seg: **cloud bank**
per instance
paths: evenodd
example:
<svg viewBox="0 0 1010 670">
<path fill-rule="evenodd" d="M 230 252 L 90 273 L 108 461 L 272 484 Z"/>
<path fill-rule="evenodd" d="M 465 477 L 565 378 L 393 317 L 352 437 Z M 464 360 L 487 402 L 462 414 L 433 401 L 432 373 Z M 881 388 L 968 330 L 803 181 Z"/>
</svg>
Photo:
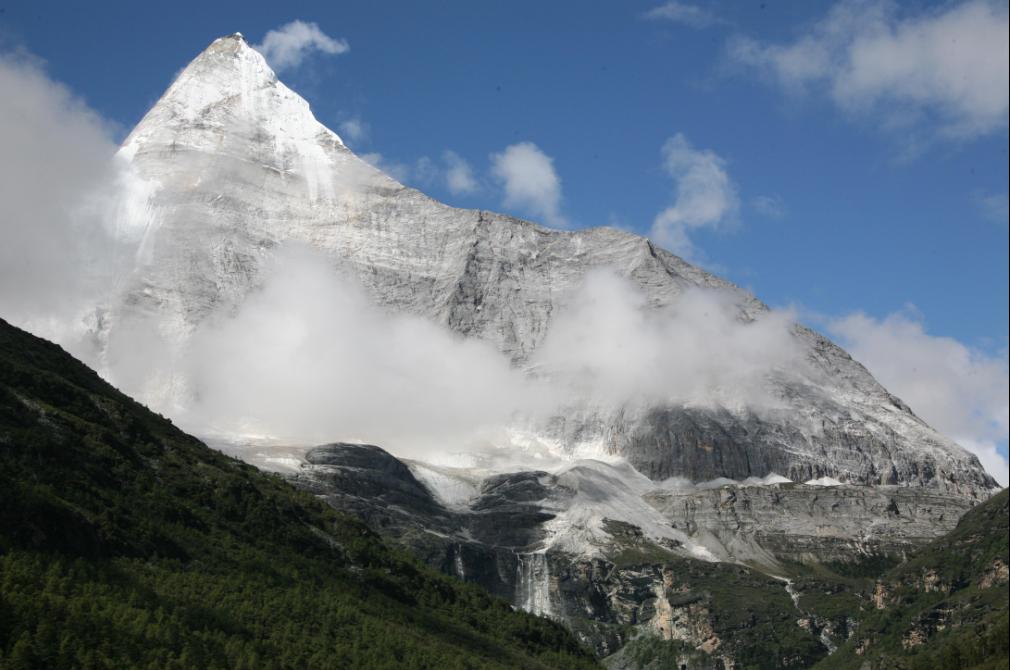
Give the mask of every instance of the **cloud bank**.
<svg viewBox="0 0 1010 670">
<path fill-rule="evenodd" d="M 689 237 L 691 231 L 702 228 L 718 228 L 734 218 L 739 208 L 739 201 L 735 186 L 727 173 L 725 160 L 712 151 L 695 149 L 683 134 L 679 133 L 664 143 L 662 150 L 664 168 L 675 182 L 675 198 L 673 204 L 658 214 L 653 223 L 650 235 L 662 245 L 681 256 L 690 259 L 695 256 L 695 249 Z"/>
<path fill-rule="evenodd" d="M 504 190 L 503 207 L 514 208 L 542 218 L 547 225 L 562 228 L 567 227 L 567 221 L 561 213 L 561 181 L 554 168 L 553 159 L 545 154 L 537 145 L 531 142 L 522 142 L 506 147 L 502 152 L 491 154 L 491 171 Z"/>
<path fill-rule="evenodd" d="M 505 424 L 522 397 L 522 379 L 496 350 L 486 343 L 465 339 L 419 317 L 387 314 L 373 304 L 359 285 L 337 273 L 326 259 L 301 246 L 282 247 L 268 264 L 261 289 L 250 295 L 234 316 L 204 325 L 194 336 L 183 363 L 196 401 L 185 414 L 186 423 L 216 432 L 272 435 L 311 442 L 341 437 L 408 447 L 459 439 L 485 426 Z"/>
<path fill-rule="evenodd" d="M 373 304 L 362 287 L 333 268 L 332 261 L 307 248 L 288 244 L 272 252 L 260 285 L 233 314 L 203 323 L 181 351 L 160 337 L 156 324 L 139 319 L 124 325 L 109 346 L 107 373 L 116 384 L 141 397 L 174 395 L 182 404 L 165 410 L 197 434 L 261 435 L 296 443 L 316 443 L 337 438 L 380 443 L 401 455 L 427 458 L 486 445 L 510 425 L 532 425 L 559 414 L 577 398 L 603 408 L 662 402 L 760 407 L 768 403 L 767 376 L 777 370 L 796 369 L 798 350 L 791 334 L 791 314 L 771 312 L 752 323 L 741 319 L 739 309 L 728 296 L 701 290 L 690 290 L 666 309 L 654 310 L 636 284 L 605 268 L 592 271 L 568 298 L 528 371 L 518 369 L 489 343 L 462 337 L 418 316 L 388 313 Z"/>
<path fill-rule="evenodd" d="M 331 37 L 324 33 L 316 23 L 294 20 L 278 28 L 269 30 L 265 35 L 261 43 L 253 45 L 264 57 L 275 71 L 280 72 L 297 68 L 312 54 L 316 52 L 331 55 L 343 54 L 350 50 L 349 43 L 344 39 Z"/>
<path fill-rule="evenodd" d="M 971 139 L 1007 129 L 1010 66 L 1007 4 L 980 0 L 951 4 L 910 16 L 902 14 L 896 4 L 880 0 L 842 0 L 800 38 L 786 43 L 766 43 L 742 36 L 730 43 L 729 54 L 732 61 L 758 72 L 789 92 L 820 91 L 847 113 L 878 118 L 887 125 L 904 127 L 925 122 L 948 138 Z"/>
<path fill-rule="evenodd" d="M 743 319 L 735 295 L 703 289 L 687 289 L 672 305 L 662 308 L 651 307 L 637 285 L 605 268 L 588 272 L 582 285 L 554 321 L 533 360 L 559 384 L 558 398 L 582 397 L 596 404 L 619 406 L 625 403 L 688 403 L 712 406 L 761 408 L 770 401 L 768 378 L 774 371 L 796 373 L 805 366 L 791 332 L 793 314 L 772 310 L 751 321 Z"/>
<path fill-rule="evenodd" d="M 950 338 L 927 334 L 920 315 L 911 309 L 878 320 L 863 314 L 855 314 L 828 322 L 828 328 L 857 360 L 861 361 L 885 387 L 908 403 L 918 415 L 931 425 L 977 455 L 982 463 L 1001 485 L 1006 486 L 1009 480 L 1007 459 L 997 451 L 997 443 L 1006 444 L 1008 437 L 1008 362 L 1006 349 L 998 356 L 988 355 Z"/>
<path fill-rule="evenodd" d="M 71 336 L 85 312 L 92 310 L 130 254 L 116 235 L 117 210 L 121 205 L 115 191 L 126 177 L 114 158 L 117 148 L 110 127 L 71 92 L 48 77 L 38 61 L 27 56 L 0 55 L 0 142 L 5 156 L 0 165 L 0 316 L 50 339 L 58 339 L 80 356 L 84 353 Z"/>
</svg>

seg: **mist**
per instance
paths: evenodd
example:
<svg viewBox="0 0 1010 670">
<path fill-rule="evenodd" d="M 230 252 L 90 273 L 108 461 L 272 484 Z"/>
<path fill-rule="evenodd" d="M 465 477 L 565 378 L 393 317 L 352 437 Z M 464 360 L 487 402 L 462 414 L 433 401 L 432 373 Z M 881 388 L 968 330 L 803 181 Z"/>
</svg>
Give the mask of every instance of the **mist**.
<svg viewBox="0 0 1010 670">
<path fill-rule="evenodd" d="M 115 224 L 121 204 L 118 195 L 127 176 L 117 159 L 112 128 L 62 85 L 48 78 L 40 61 L 27 54 L 0 54 L 0 89 L 5 93 L 0 107 L 0 144 L 5 150 L 0 167 L 0 315 L 15 324 L 57 341 L 93 363 L 93 351 L 84 339 L 82 322 L 94 309 L 130 257 L 131 242 L 118 237 Z"/>
<path fill-rule="evenodd" d="M 733 294 L 698 288 L 688 289 L 666 308 L 649 307 L 644 294 L 634 283 L 603 267 L 589 272 L 567 306 L 554 321 L 534 360 L 560 387 L 595 404 L 661 403 L 760 407 L 774 402 L 767 384 L 770 373 L 799 370 L 804 363 L 791 332 L 794 316 L 787 312 L 769 311 L 752 320 L 745 317 Z"/>
<path fill-rule="evenodd" d="M 108 374 L 117 384 L 160 407 L 193 433 L 215 436 L 243 436 L 297 444 L 342 440 L 378 443 L 402 456 L 423 457 L 502 446 L 508 426 L 536 424 L 565 411 L 575 401 L 606 409 L 651 402 L 759 406 L 772 402 L 765 382 L 772 372 L 799 365 L 788 313 L 770 312 L 749 322 L 729 297 L 712 291 L 689 290 L 666 309 L 651 308 L 637 285 L 605 267 L 592 271 L 571 295 L 527 369 L 519 369 L 489 343 L 463 337 L 420 316 L 388 313 L 375 305 L 355 279 L 341 274 L 327 258 L 305 246 L 290 244 L 275 249 L 266 261 L 261 283 L 232 314 L 203 322 L 181 350 L 173 350 L 154 323 L 137 320 L 122 324 L 107 350 Z"/>
<path fill-rule="evenodd" d="M 204 324 L 193 336 L 181 368 L 187 371 L 192 403 L 182 414 L 182 421 L 199 432 L 266 436 L 306 443 L 337 439 L 375 442 L 408 450 L 433 449 L 446 442 L 458 443 L 486 428 L 509 422 L 511 412 L 532 407 L 523 375 L 487 343 L 462 338 L 420 317 L 386 313 L 371 303 L 364 290 L 352 280 L 337 273 L 327 259 L 305 247 L 286 244 L 268 261 L 261 288 L 251 294 L 233 316 Z"/>
</svg>

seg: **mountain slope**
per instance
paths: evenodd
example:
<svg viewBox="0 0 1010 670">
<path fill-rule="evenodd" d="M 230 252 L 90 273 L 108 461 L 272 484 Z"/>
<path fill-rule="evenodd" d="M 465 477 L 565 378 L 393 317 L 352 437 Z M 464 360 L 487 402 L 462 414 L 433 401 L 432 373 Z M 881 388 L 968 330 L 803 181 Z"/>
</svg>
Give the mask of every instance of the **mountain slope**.
<svg viewBox="0 0 1010 670">
<path fill-rule="evenodd" d="M 119 392 L 58 347 L 0 321 L 0 668 L 98 667 L 317 667 L 457 667 L 594 667 L 593 661 L 559 625 L 519 612 L 477 588 L 438 575 L 388 548 L 360 522 L 339 514 L 277 478 L 214 451 Z"/>
<path fill-rule="evenodd" d="M 123 211 L 143 214 L 122 224 L 140 237 L 137 268 L 95 320 L 95 336 L 107 346 L 141 322 L 167 344 L 167 364 L 147 375 L 142 397 L 170 409 L 196 393 L 172 359 L 185 356 L 191 336 L 201 325 L 234 313 L 263 281 L 264 268 L 275 249 L 292 241 L 310 246 L 363 286 L 372 300 L 388 312 L 418 315 L 466 337 L 488 341 L 520 369 L 531 364 L 555 320 L 592 269 L 607 268 L 632 282 L 651 311 L 669 308 L 690 289 L 705 288 L 734 303 L 743 322 L 767 311 L 757 298 L 630 233 L 607 228 L 557 232 L 499 214 L 450 208 L 400 184 L 358 158 L 312 115 L 307 104 L 279 81 L 263 59 L 239 34 L 217 39 L 188 66 L 127 138 L 121 153 L 138 176 Z M 995 484 L 973 456 L 930 428 L 837 346 L 806 328 L 796 327 L 790 335 L 808 370 L 802 374 L 768 380 L 775 411 L 654 401 L 623 406 L 575 406 L 532 428 L 533 440 L 565 456 L 580 452 L 623 457 L 649 478 L 685 477 L 693 481 L 783 475 L 797 482 L 828 476 L 856 484 L 926 486 L 958 498 L 984 499 Z"/>
<path fill-rule="evenodd" d="M 923 548 L 907 561 L 887 572 L 877 580 L 870 598 L 872 605 L 862 617 L 854 637 L 818 667 L 826 668 L 1006 668 L 1010 657 L 1008 622 L 1010 592 L 1007 572 L 1010 561 L 1010 491 L 1005 490 L 965 514 L 954 530 Z"/>
</svg>

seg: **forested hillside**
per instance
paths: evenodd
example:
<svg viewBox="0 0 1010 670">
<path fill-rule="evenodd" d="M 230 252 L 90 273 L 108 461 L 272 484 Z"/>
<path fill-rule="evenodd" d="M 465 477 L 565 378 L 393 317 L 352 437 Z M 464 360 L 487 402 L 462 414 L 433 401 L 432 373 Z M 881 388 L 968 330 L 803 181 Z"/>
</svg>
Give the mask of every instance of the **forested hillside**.
<svg viewBox="0 0 1010 670">
<path fill-rule="evenodd" d="M 119 392 L 57 346 L 0 321 L 0 668 L 136 667 L 207 668 L 297 667 L 320 668 L 585 668 L 596 663 L 560 625 L 517 611 L 473 586 L 439 575 L 387 546 L 361 522 L 338 513 L 276 477 L 218 453 Z"/>
<path fill-rule="evenodd" d="M 954 531 L 932 543 L 876 580 L 855 634 L 845 645 L 818 666 L 825 668 L 894 668 L 922 670 L 945 669 L 955 670 L 1007 668 L 1010 661 L 1008 650 L 1008 528 L 1010 491 L 1003 491 L 965 514 Z"/>
</svg>

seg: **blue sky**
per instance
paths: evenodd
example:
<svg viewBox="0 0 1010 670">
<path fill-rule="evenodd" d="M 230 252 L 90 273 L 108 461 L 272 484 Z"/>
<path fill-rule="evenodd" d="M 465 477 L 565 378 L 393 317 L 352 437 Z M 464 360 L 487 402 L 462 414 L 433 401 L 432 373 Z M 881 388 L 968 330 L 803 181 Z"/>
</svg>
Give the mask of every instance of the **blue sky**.
<svg viewBox="0 0 1010 670">
<path fill-rule="evenodd" d="M 713 3 L 412 3 L 76 3 L 17 0 L 0 12 L 0 51 L 24 50 L 45 61 L 45 70 L 125 134 L 171 82 L 175 73 L 218 36 L 241 30 L 252 43 L 296 19 L 316 23 L 320 32 L 350 47 L 339 55 L 308 49 L 279 76 L 311 103 L 318 119 L 342 133 L 350 146 L 440 200 L 578 227 L 613 224 L 644 234 L 659 234 L 656 219 L 668 209 L 690 245 L 677 249 L 777 306 L 793 306 L 805 320 L 839 339 L 897 392 L 927 406 L 937 389 L 917 380 L 916 371 L 947 355 L 950 372 L 931 381 L 975 398 L 959 420 L 926 417 L 961 438 L 1006 444 L 1008 283 L 1006 2 L 887 3 L 879 1 Z M 511 175 L 500 168 L 506 147 L 531 143 L 557 180 L 553 193 L 509 193 Z M 468 167 L 473 180 L 469 193 L 446 184 L 445 151 L 453 151 Z M 688 212 L 694 197 L 714 206 L 708 213 Z M 969 414 L 984 425 L 973 433 L 965 427 Z M 911 369 L 896 369 L 905 356 Z"/>
</svg>

